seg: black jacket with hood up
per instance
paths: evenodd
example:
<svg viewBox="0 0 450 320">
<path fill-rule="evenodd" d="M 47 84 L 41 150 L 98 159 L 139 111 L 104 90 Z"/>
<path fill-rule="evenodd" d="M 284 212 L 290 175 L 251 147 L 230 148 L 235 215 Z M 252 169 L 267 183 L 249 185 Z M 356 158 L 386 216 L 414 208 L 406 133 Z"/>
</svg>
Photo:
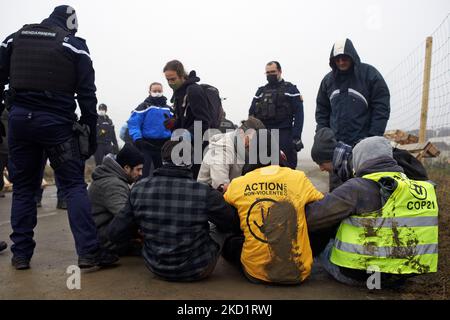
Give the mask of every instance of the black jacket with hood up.
<svg viewBox="0 0 450 320">
<path fill-rule="evenodd" d="M 390 115 L 390 95 L 389 90 L 381 74 L 372 65 L 362 63 L 351 41 L 347 38 L 344 42 L 335 44 L 331 51 L 329 64 L 332 69 L 324 78 L 321 83 L 317 98 L 316 114 L 317 130 L 323 127 L 329 127 L 335 132 L 336 139 L 352 146 L 360 140 L 367 137 L 383 135 Z M 333 58 L 342 54 L 349 56 L 353 62 L 352 67 L 347 72 L 338 71 Z"/>
</svg>

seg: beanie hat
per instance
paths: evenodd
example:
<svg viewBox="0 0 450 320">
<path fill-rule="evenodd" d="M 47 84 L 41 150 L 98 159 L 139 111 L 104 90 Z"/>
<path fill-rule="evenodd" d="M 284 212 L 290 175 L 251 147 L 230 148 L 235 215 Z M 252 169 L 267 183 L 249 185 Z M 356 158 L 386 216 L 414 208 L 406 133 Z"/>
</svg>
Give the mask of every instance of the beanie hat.
<svg viewBox="0 0 450 320">
<path fill-rule="evenodd" d="M 320 165 L 326 162 L 332 162 L 334 150 L 337 144 L 334 133 L 330 128 L 325 127 L 320 129 L 315 133 L 314 142 L 311 151 L 311 156 L 314 162 Z"/>
<path fill-rule="evenodd" d="M 386 138 L 379 136 L 373 136 L 360 141 L 353 149 L 353 167 L 355 172 L 358 172 L 362 165 L 367 161 L 379 158 L 386 157 L 393 159 L 393 149 L 390 143 Z"/>
<path fill-rule="evenodd" d="M 75 9 L 70 6 L 66 5 L 62 5 L 55 7 L 53 11 L 48 18 L 42 22 L 52 22 L 74 34 L 78 31 L 78 23 L 76 14 Z"/>
<path fill-rule="evenodd" d="M 128 143 L 124 145 L 124 146 L 119 152 L 116 157 L 116 162 L 123 168 L 127 165 L 131 167 L 132 168 L 138 165 L 143 164 L 144 164 L 145 160 L 143 154 L 133 145 L 129 143 Z"/>
<path fill-rule="evenodd" d="M 107 106 L 106 105 L 102 103 L 102 105 L 101 103 L 98 107 L 99 110 L 103 110 L 107 111 Z"/>
<path fill-rule="evenodd" d="M 261 120 L 258 119 L 252 116 L 248 116 L 250 117 L 246 120 L 243 120 L 240 127 L 244 132 L 248 130 L 249 129 L 259 130 L 260 129 L 265 129 L 265 127 Z"/>
<path fill-rule="evenodd" d="M 188 158 L 189 159 L 185 159 L 186 153 L 185 147 L 188 147 L 184 144 L 190 144 L 190 141 L 177 140 L 175 141 L 171 140 L 167 140 L 163 145 L 161 149 L 161 157 L 164 164 L 172 164 L 176 166 L 183 167 L 192 167 L 191 161 L 190 154 Z M 176 158 L 172 160 L 172 153 L 173 149 L 179 145 L 180 144 L 179 148 L 178 153 L 174 155 Z"/>
</svg>

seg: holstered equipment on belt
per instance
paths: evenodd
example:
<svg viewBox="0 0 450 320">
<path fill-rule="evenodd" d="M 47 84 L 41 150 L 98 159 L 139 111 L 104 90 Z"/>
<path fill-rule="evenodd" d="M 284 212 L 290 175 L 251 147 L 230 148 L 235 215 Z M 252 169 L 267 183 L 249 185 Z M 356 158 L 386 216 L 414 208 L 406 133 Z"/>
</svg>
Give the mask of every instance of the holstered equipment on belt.
<svg viewBox="0 0 450 320">
<path fill-rule="evenodd" d="M 91 156 L 90 151 L 90 145 L 89 141 L 90 133 L 90 129 L 88 125 L 75 122 L 73 126 L 73 130 L 75 134 L 75 139 L 77 140 L 79 148 L 79 152 L 82 159 L 86 160 L 87 159 Z"/>
<path fill-rule="evenodd" d="M 51 167 L 55 170 L 57 169 L 68 160 L 84 160 L 88 159 L 91 155 L 89 152 L 89 135 L 90 131 L 89 126 L 75 122 L 73 128 L 74 133 L 73 137 L 62 143 L 58 145 L 48 148 L 46 148 L 46 152 L 49 159 Z"/>
</svg>

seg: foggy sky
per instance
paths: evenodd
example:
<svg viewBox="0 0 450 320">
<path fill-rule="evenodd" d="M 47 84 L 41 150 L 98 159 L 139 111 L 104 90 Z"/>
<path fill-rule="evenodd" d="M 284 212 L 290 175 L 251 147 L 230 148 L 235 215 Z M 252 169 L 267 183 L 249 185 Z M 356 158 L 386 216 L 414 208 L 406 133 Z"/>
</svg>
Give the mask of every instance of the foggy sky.
<svg viewBox="0 0 450 320">
<path fill-rule="evenodd" d="M 163 83 L 166 96 L 170 99 L 172 91 L 167 85 L 161 70 L 167 61 L 177 59 L 183 62 L 188 70 L 196 70 L 202 82 L 216 86 L 227 100 L 223 104 L 228 118 L 236 123 L 246 118 L 251 101 L 258 87 L 266 83 L 264 71 L 265 64 L 271 60 L 278 60 L 282 66 L 284 79 L 297 85 L 304 98 L 305 122 L 302 136 L 306 148 L 299 155 L 308 159 L 315 128 L 315 100 L 321 80 L 330 69 L 328 65 L 329 54 L 334 41 L 347 37 L 351 39 L 363 62 L 372 64 L 384 75 L 388 73 L 434 30 L 450 11 L 450 1 L 445 0 L 415 1 L 343 1 L 290 1 L 286 0 L 268 1 L 229 0 L 225 1 L 202 0 L 194 1 L 173 0 L 167 1 L 102 1 L 74 0 L 70 1 L 26 0 L 7 1 L 0 0 L 0 42 L 27 23 L 39 23 L 50 14 L 55 6 L 65 4 L 73 6 L 77 13 L 79 26 L 77 35 L 87 40 L 96 73 L 97 98 L 99 102 L 108 104 L 108 113 L 115 125 L 117 133 L 133 109 L 146 98 L 148 85 L 156 80 Z"/>
</svg>

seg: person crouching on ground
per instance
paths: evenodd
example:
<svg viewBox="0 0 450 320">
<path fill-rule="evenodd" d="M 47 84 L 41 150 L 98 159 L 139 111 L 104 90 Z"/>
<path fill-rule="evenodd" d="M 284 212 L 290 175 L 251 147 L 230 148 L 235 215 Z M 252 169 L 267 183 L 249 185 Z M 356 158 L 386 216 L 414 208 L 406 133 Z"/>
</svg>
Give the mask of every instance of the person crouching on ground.
<svg viewBox="0 0 450 320">
<path fill-rule="evenodd" d="M 259 283 L 298 284 L 305 280 L 310 274 L 313 260 L 307 231 L 304 207 L 307 203 L 321 199 L 323 195 L 316 189 L 302 171 L 294 170 L 288 167 L 282 167 L 278 165 L 280 152 L 278 146 L 271 148 L 274 143 L 265 129 L 257 131 L 257 137 L 251 140 L 250 151 L 250 160 L 253 150 L 257 150 L 257 159 L 256 164 L 246 164 L 243 170 L 243 176 L 236 178 L 230 183 L 224 196 L 225 200 L 236 208 L 239 213 L 240 225 L 243 235 L 240 246 L 238 236 L 231 237 L 226 241 L 223 254 L 226 259 L 232 262 L 241 262 L 245 276 L 251 281 Z M 262 157 L 269 154 L 277 156 L 264 161 Z"/>
<path fill-rule="evenodd" d="M 130 186 L 134 183 L 141 177 L 144 163 L 144 156 L 138 149 L 131 144 L 125 144 L 117 155 L 109 154 L 105 156 L 101 165 L 96 167 L 92 175 L 92 182 L 88 188 L 88 192 L 92 207 L 93 218 L 97 228 L 100 242 L 107 248 L 119 255 L 140 255 L 141 246 L 138 241 L 133 239 L 120 243 L 112 244 L 108 239 L 106 232 L 108 226 L 116 215 L 126 206 L 130 192 Z"/>
<path fill-rule="evenodd" d="M 437 271 L 438 250 L 438 208 L 434 185 L 428 182 L 409 179 L 394 159 L 392 148 L 388 140 L 382 137 L 370 137 L 359 142 L 353 149 L 353 167 L 356 173 L 356 177 L 347 181 L 320 200 L 307 206 L 306 213 L 308 228 L 311 233 L 325 229 L 340 223 L 337 233 L 320 255 L 318 259 L 322 265 L 337 281 L 351 285 L 363 286 L 367 284 L 369 270 L 380 272 L 381 286 L 397 286 L 403 283 L 409 276 Z"/>
<path fill-rule="evenodd" d="M 112 242 L 121 242 L 125 238 L 129 237 L 129 228 L 134 222 L 138 225 L 144 237 L 143 255 L 147 268 L 160 278 L 170 281 L 194 281 L 203 279 L 211 275 L 215 267 L 228 231 L 238 218 L 231 207 L 225 202 L 221 193 L 207 185 L 194 180 L 190 166 L 185 165 L 182 161 L 172 160 L 172 153 L 175 155 L 185 142 L 167 141 L 162 148 L 163 166 L 155 171 L 153 177 L 140 180 L 132 189 L 128 202 L 124 210 L 117 215 L 109 227 L 109 237 Z"/>
<path fill-rule="evenodd" d="M 200 169 L 197 181 L 207 183 L 214 188 L 225 192 L 227 187 L 231 180 L 242 175 L 242 169 L 244 166 L 250 140 L 254 137 L 257 130 L 265 128 L 262 122 L 256 118 L 250 116 L 247 120 L 243 121 L 239 128 L 227 133 L 214 135 L 209 142 L 208 148 L 204 156 Z"/>
</svg>

